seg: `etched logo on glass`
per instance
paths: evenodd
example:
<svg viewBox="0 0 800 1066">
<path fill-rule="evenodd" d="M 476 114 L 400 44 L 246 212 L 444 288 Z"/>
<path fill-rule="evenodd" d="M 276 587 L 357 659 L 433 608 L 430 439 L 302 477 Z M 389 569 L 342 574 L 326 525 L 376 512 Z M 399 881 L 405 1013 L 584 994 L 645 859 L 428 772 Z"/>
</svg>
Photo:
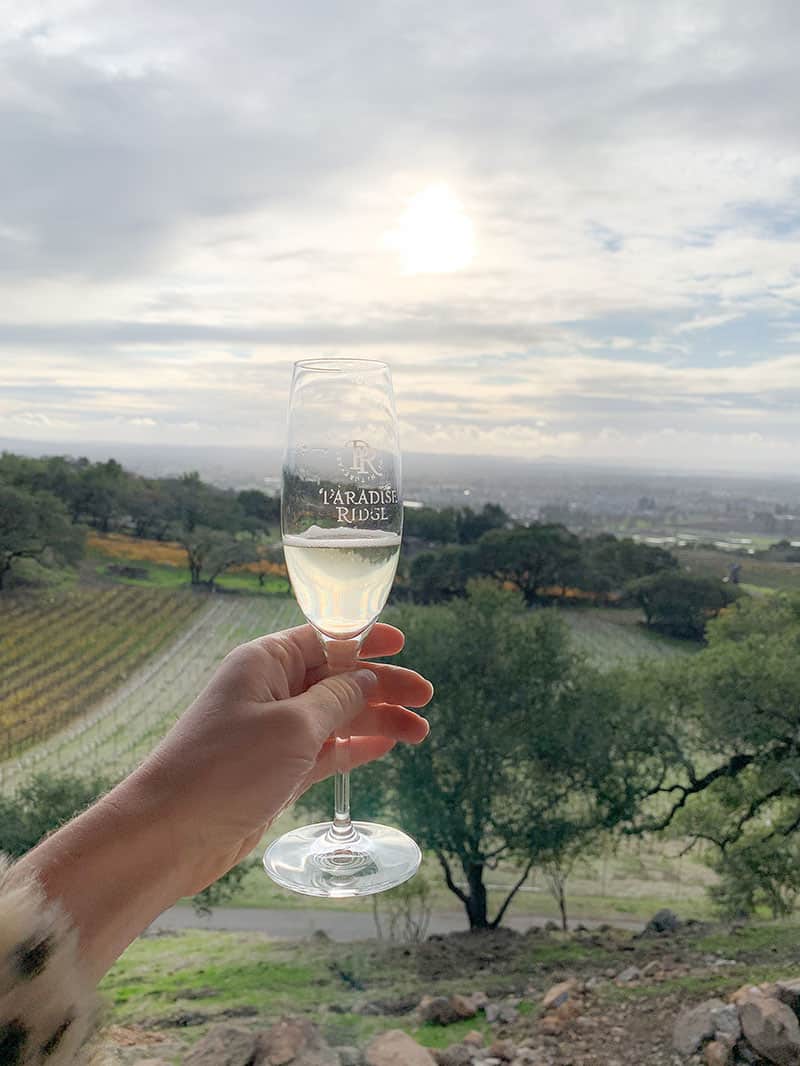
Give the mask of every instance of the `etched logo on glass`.
<svg viewBox="0 0 800 1066">
<path fill-rule="evenodd" d="M 365 440 L 355 439 L 347 442 L 348 451 L 346 455 L 339 455 L 338 460 L 339 467 L 347 478 L 352 481 L 361 484 L 373 482 L 383 477 L 383 462 L 379 454 Z"/>
</svg>

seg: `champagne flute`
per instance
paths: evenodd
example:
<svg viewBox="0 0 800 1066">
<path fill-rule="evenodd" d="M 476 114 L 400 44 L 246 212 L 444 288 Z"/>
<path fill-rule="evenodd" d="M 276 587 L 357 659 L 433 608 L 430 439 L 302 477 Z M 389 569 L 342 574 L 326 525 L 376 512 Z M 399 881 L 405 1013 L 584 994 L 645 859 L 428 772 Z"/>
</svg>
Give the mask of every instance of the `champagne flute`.
<svg viewBox="0 0 800 1066">
<path fill-rule="evenodd" d="M 400 450 L 389 366 L 377 361 L 353 359 L 317 359 L 295 363 L 290 400 L 288 439 L 283 472 L 282 507 L 282 535 L 287 568 L 298 604 L 322 642 L 330 669 L 340 671 L 353 668 L 365 639 L 387 600 L 400 554 L 403 515 Z M 303 894 L 324 897 L 362 896 L 386 890 L 414 876 L 422 856 L 416 843 L 399 829 L 350 819 L 349 734 L 343 733 L 335 738 L 334 820 L 290 831 L 271 844 L 264 857 L 264 869 L 277 884 Z"/>
</svg>

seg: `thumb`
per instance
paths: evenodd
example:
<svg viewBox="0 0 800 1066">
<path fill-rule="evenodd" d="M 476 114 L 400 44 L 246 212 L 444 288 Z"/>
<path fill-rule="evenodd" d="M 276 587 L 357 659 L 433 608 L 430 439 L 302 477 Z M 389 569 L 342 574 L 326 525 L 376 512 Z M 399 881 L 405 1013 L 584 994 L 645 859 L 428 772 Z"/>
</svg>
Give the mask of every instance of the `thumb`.
<svg viewBox="0 0 800 1066">
<path fill-rule="evenodd" d="M 320 728 L 320 732 L 326 737 L 342 729 L 364 709 L 367 700 L 378 688 L 378 677 L 373 671 L 366 669 L 359 669 L 354 671 L 332 675 L 313 685 L 303 693 L 291 700 L 293 704 L 307 714 Z"/>
</svg>

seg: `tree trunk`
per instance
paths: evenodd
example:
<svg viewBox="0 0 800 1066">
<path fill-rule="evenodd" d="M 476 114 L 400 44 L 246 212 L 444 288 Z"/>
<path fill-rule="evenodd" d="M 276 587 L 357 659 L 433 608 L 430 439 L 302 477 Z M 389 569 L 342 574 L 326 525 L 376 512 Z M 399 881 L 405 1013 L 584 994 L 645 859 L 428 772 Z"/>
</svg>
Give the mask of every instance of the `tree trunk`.
<svg viewBox="0 0 800 1066">
<path fill-rule="evenodd" d="M 558 903 L 561 916 L 562 931 L 567 932 L 568 930 L 568 920 L 565 887 L 563 881 L 559 887 Z"/>
<path fill-rule="evenodd" d="M 487 893 L 483 878 L 485 868 L 483 863 L 464 863 L 464 869 L 467 879 L 468 890 L 467 899 L 465 904 L 471 930 L 477 930 L 488 929 L 490 925 L 487 912 Z"/>
<path fill-rule="evenodd" d="M 486 891 L 483 882 L 484 863 L 471 863 L 466 859 L 461 859 L 462 867 L 467 877 L 468 888 L 466 892 L 454 881 L 451 868 L 446 855 L 441 851 L 437 851 L 436 855 L 444 872 L 447 886 L 464 905 L 470 925 L 470 930 L 487 929 L 489 925 L 486 908 Z"/>
</svg>

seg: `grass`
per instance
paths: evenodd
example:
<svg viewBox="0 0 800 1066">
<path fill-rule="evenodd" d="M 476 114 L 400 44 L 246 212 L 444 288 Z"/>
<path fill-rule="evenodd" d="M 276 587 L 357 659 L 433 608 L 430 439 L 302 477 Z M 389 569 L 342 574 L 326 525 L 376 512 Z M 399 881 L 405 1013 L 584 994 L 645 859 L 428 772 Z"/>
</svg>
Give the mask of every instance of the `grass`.
<svg viewBox="0 0 800 1066">
<path fill-rule="evenodd" d="M 791 591 L 800 589 L 800 564 L 773 561 L 707 549 L 684 549 L 675 552 L 683 568 L 697 576 L 725 577 L 732 562 L 741 564 L 741 581 L 746 585 L 767 589 Z"/>
<path fill-rule="evenodd" d="M 87 539 L 87 557 L 98 576 L 129 584 L 173 589 L 189 585 L 186 552 L 178 542 L 149 540 L 117 533 L 103 534 L 92 532 Z M 289 586 L 284 567 L 264 562 L 235 568 L 221 575 L 215 583 L 220 589 L 258 595 L 288 594 Z M 145 572 L 143 577 L 123 577 L 109 569 L 116 565 L 127 565 Z M 259 581 L 258 566 L 264 570 L 263 581 Z"/>
<path fill-rule="evenodd" d="M 182 1043 L 173 1062 L 216 1021 L 242 1018 L 241 1024 L 264 1028 L 286 1014 L 301 1015 L 318 1024 L 329 1043 L 363 1046 L 376 1032 L 400 1027 L 428 1048 L 442 1048 L 457 1042 L 475 1028 L 489 1041 L 493 1033 L 482 1015 L 444 1027 L 420 1023 L 412 1009 L 422 996 L 483 990 L 495 1001 L 512 995 L 520 1001 L 521 1026 L 526 1029 L 539 1013 L 542 994 L 551 985 L 569 976 L 602 978 L 592 994 L 612 1021 L 618 1006 L 641 1004 L 648 1011 L 661 1004 L 671 1020 L 679 1002 L 696 1002 L 714 995 L 725 996 L 743 984 L 773 980 L 792 974 L 797 960 L 797 923 L 755 923 L 740 930 L 722 929 L 664 940 L 633 940 L 625 933 L 565 936 L 561 934 L 463 936 L 409 945 L 365 941 L 342 945 L 320 938 L 291 942 L 272 942 L 256 934 L 194 932 L 140 939 L 129 948 L 100 986 L 109 1007 L 109 1022 L 179 1034 Z M 607 978 L 632 963 L 645 971 L 643 977 L 631 984 L 619 985 Z M 669 956 L 684 972 L 649 974 L 648 962 Z M 719 957 L 732 961 L 722 967 L 714 964 Z"/>
<path fill-rule="evenodd" d="M 127 577 L 109 573 L 108 568 L 110 564 L 107 559 L 102 559 L 95 553 L 89 552 L 87 557 L 97 578 L 106 581 L 111 580 L 116 584 L 174 590 L 191 589 L 187 568 L 165 564 L 137 562 L 130 564 L 145 572 L 142 577 Z M 226 573 L 217 578 L 215 585 L 220 590 L 244 593 L 255 596 L 288 596 L 289 590 L 286 578 L 267 574 L 263 584 L 259 584 L 258 576 L 250 573 Z"/>
<path fill-rule="evenodd" d="M 689 641 L 684 641 L 662 635 L 649 630 L 643 625 L 641 611 L 616 608 L 557 608 L 559 616 L 568 624 L 575 644 L 600 666 L 611 667 L 648 659 L 661 659 L 692 654 L 698 650 L 699 645 Z"/>
<path fill-rule="evenodd" d="M 260 1021 L 268 1022 L 288 1013 L 306 1015 L 319 1024 L 332 1043 L 363 1043 L 376 1032 L 400 1026 L 429 1048 L 448 1046 L 474 1028 L 488 1034 L 490 1029 L 482 1016 L 445 1027 L 419 1023 L 409 1009 L 425 994 L 443 995 L 475 989 L 477 975 L 494 997 L 523 991 L 532 974 L 584 963 L 591 957 L 602 962 L 610 957 L 606 951 L 563 936 L 523 938 L 496 946 L 490 938 L 487 952 L 482 938 L 469 938 L 457 957 L 445 962 L 443 972 L 437 973 L 436 945 L 431 949 L 369 941 L 343 945 L 316 939 L 292 942 L 272 941 L 256 934 L 211 933 L 203 931 L 140 939 L 132 944 L 100 985 L 113 1023 L 178 1028 L 182 1014 L 193 1013 L 190 1036 L 195 1039 L 218 1018 L 257 1010 Z M 365 1013 L 362 1008 L 370 1001 L 380 1005 L 380 1013 Z M 533 1000 L 522 1006 L 522 1013 L 534 1013 Z"/>
<path fill-rule="evenodd" d="M 194 932 L 181 935 L 138 940 L 132 945 L 103 982 L 102 989 L 113 1010 L 114 1020 L 121 1022 L 161 1019 L 192 1002 L 192 1009 L 251 1006 L 277 1013 L 311 1007 L 318 1001 L 320 984 L 331 985 L 332 978 L 321 976 L 302 945 L 270 944 L 258 937 Z"/>
</svg>

